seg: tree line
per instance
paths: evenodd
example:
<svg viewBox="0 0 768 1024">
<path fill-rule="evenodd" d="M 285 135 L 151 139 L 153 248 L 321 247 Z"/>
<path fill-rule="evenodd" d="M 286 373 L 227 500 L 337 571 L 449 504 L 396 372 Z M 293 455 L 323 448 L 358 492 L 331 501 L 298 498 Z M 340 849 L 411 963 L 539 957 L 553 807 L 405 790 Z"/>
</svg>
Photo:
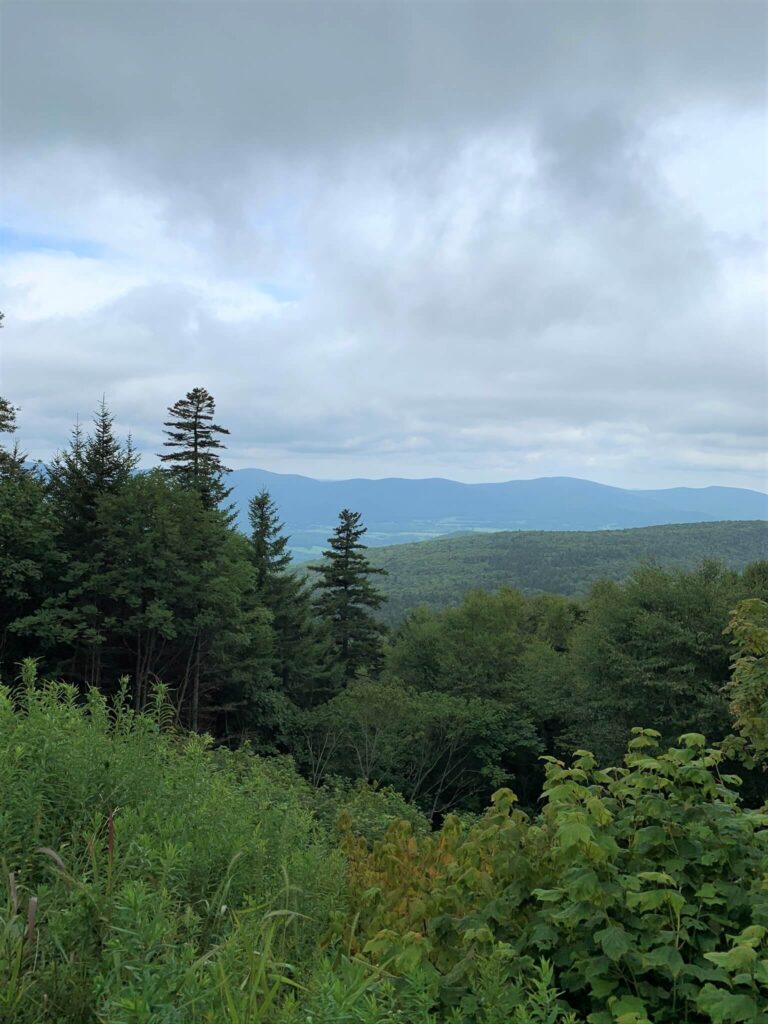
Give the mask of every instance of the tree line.
<svg viewBox="0 0 768 1024">
<path fill-rule="evenodd" d="M 129 676 L 134 707 L 141 711 L 153 681 L 169 684 L 180 722 L 193 729 L 206 728 L 221 736 L 253 734 L 265 743 L 293 707 L 310 706 L 327 698 L 361 671 L 377 672 L 382 660 L 383 630 L 372 613 L 383 601 L 371 583 L 359 514 L 343 509 L 313 586 L 293 573 L 277 509 L 265 490 L 250 500 L 250 535 L 237 532 L 221 455 L 228 430 L 216 422 L 214 398 L 203 388 L 195 388 L 169 408 L 159 469 L 140 473 L 134 443 L 116 437 L 113 415 L 103 400 L 88 432 L 77 422 L 67 445 L 46 465 L 32 465 L 15 442 L 0 449 L 0 520 L 2 524 L 0 579 L 0 669 L 7 678 L 25 656 L 40 657 L 45 671 L 65 680 L 110 691 Z M 14 441 L 17 411 L 7 399 L 0 399 L 0 431 Z"/>
<path fill-rule="evenodd" d="M 321 560 L 306 573 L 295 572 L 279 512 L 266 490 L 250 500 L 248 534 L 236 530 L 223 457 L 228 430 L 217 422 L 214 398 L 198 387 L 169 407 L 159 468 L 140 472 L 133 441 L 117 437 L 111 412 L 102 401 L 88 430 L 76 423 L 67 445 L 44 466 L 31 464 L 15 441 L 17 409 L 0 398 L 0 429 L 8 441 L 0 450 L 0 679 L 12 682 L 24 657 L 37 657 L 41 674 L 112 694 L 124 686 L 136 711 L 143 711 L 157 682 L 167 685 L 179 724 L 233 746 L 245 740 L 262 753 L 290 753 L 311 781 L 361 780 L 391 787 L 437 818 L 453 807 L 477 811 L 496 787 L 512 783 L 525 804 L 536 804 L 544 777 L 540 759 L 587 747 L 609 764 L 620 758 L 633 726 L 652 726 L 669 743 L 692 729 L 717 742 L 730 732 L 728 683 L 732 648 L 726 629 L 732 609 L 746 599 L 768 599 L 768 562 L 757 562 L 738 573 L 711 561 L 690 572 L 641 564 L 625 583 L 599 581 L 584 600 L 547 595 L 526 598 L 514 589 L 470 592 L 460 605 L 440 611 L 420 608 L 390 630 L 382 626 L 382 597 L 364 545 L 365 527 L 358 513 L 344 509 Z"/>
</svg>

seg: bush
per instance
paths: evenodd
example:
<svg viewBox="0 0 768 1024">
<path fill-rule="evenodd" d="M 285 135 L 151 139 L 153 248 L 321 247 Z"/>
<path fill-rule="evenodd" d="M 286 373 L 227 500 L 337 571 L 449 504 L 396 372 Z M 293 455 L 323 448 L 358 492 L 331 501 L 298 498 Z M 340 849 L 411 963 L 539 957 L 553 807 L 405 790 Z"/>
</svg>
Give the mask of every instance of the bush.
<svg viewBox="0 0 768 1024">
<path fill-rule="evenodd" d="M 568 1008 L 595 1024 L 677 1024 L 681 1021 L 761 1021 L 768 1010 L 768 815 L 741 808 L 736 791 L 738 778 L 720 774 L 723 752 L 706 748 L 703 736 L 685 735 L 679 747 L 659 753 L 653 731 L 636 729 L 623 768 L 600 770 L 591 754 L 580 751 L 570 767 L 548 758 L 544 813 L 536 820 L 515 809 L 514 794 L 499 790 L 487 815 L 467 830 L 450 817 L 439 834 L 419 838 L 405 825 L 394 826 L 369 852 L 352 834 L 346 840 L 354 905 L 362 908 L 349 941 L 395 974 L 427 969 L 435 975 L 441 1005 L 460 1007 L 465 1022 L 485 1021 L 478 995 L 478 964 L 495 962 L 510 990 L 519 989 L 540 956 L 550 960 Z"/>
</svg>

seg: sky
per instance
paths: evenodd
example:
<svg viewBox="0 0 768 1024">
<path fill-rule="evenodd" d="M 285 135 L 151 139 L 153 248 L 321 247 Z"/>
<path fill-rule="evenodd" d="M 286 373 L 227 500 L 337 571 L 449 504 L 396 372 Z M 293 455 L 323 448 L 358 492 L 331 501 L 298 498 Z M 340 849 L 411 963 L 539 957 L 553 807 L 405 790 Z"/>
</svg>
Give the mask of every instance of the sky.
<svg viewBox="0 0 768 1024">
<path fill-rule="evenodd" d="M 0 121 L 2 212 L 0 219 L 0 392 L 19 406 L 19 437 L 32 456 L 45 459 L 65 442 L 74 419 L 88 420 L 102 395 L 151 466 L 160 447 L 165 409 L 192 387 L 205 386 L 216 398 L 218 420 L 230 429 L 228 464 L 324 477 L 443 476 L 470 482 L 567 475 L 628 487 L 732 485 L 768 490 L 768 248 L 768 5 L 750 0 L 577 0 L 524 2 L 223 0 L 4 0 L 0 17 Z"/>
</svg>

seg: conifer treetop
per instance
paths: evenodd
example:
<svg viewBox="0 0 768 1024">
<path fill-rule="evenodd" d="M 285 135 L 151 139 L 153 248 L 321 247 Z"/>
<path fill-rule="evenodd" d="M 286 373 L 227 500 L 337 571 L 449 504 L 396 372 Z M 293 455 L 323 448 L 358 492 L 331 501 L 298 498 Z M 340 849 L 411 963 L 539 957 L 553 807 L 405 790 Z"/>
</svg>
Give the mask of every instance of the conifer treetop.
<svg viewBox="0 0 768 1024">
<path fill-rule="evenodd" d="M 385 598 L 372 582 L 370 576 L 386 574 L 386 570 L 371 565 L 366 554 L 367 546 L 360 541 L 366 531 L 359 512 L 343 509 L 339 514 L 339 522 L 329 540 L 329 548 L 323 552 L 323 562 L 309 568 L 317 574 L 315 607 L 320 618 L 328 624 L 336 651 L 339 666 L 346 681 L 351 681 L 360 671 L 378 671 L 382 661 L 382 627 L 373 614 L 384 602 Z"/>
<path fill-rule="evenodd" d="M 259 492 L 249 500 L 249 519 L 251 530 L 252 560 L 257 574 L 257 587 L 261 593 L 270 579 L 286 570 L 291 562 L 291 556 L 287 549 L 288 537 L 282 533 L 284 525 L 280 520 L 277 508 L 266 488 Z"/>
<path fill-rule="evenodd" d="M 196 387 L 168 408 L 169 418 L 164 423 L 166 438 L 164 447 L 171 450 L 159 455 L 161 461 L 166 467 L 166 472 L 184 486 L 198 491 L 205 505 L 210 508 L 216 508 L 231 492 L 222 482 L 223 475 L 230 470 L 223 464 L 218 453 L 226 447 L 219 437 L 229 434 L 229 430 L 214 422 L 215 410 L 215 399 L 205 388 Z"/>
</svg>

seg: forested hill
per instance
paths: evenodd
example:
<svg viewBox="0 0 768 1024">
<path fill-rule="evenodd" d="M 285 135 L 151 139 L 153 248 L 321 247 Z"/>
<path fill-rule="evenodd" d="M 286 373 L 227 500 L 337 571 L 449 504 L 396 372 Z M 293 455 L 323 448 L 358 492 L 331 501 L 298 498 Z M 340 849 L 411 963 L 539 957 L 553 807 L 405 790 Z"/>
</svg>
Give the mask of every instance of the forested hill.
<svg viewBox="0 0 768 1024">
<path fill-rule="evenodd" d="M 644 491 L 629 490 L 567 476 L 491 483 L 468 484 L 445 479 L 378 479 L 318 480 L 304 476 L 274 473 L 258 469 L 242 469 L 231 473 L 228 479 L 241 527 L 248 532 L 247 512 L 249 499 L 265 488 L 276 503 L 290 538 L 289 545 L 295 560 L 313 559 L 321 552 L 342 507 L 359 511 L 367 527 L 366 543 L 372 547 L 419 541 L 466 531 L 511 530 L 591 530 L 625 529 L 666 524 L 768 519 L 768 495 L 753 490 L 727 487 L 679 488 Z"/>
<path fill-rule="evenodd" d="M 706 559 L 716 559 L 733 568 L 740 569 L 750 562 L 768 558 L 768 522 L 763 520 L 684 524 L 620 530 L 571 532 L 528 531 L 460 534 L 428 541 L 372 549 L 371 561 L 389 572 L 378 581 L 388 600 L 381 613 L 391 622 L 398 622 L 407 611 L 421 604 L 436 608 L 458 603 L 467 590 L 477 588 L 492 590 L 507 584 L 528 593 L 547 592 L 567 595 L 585 593 L 593 582 L 601 578 L 622 579 L 643 560 L 654 560 L 663 566 L 692 568 Z"/>
</svg>

